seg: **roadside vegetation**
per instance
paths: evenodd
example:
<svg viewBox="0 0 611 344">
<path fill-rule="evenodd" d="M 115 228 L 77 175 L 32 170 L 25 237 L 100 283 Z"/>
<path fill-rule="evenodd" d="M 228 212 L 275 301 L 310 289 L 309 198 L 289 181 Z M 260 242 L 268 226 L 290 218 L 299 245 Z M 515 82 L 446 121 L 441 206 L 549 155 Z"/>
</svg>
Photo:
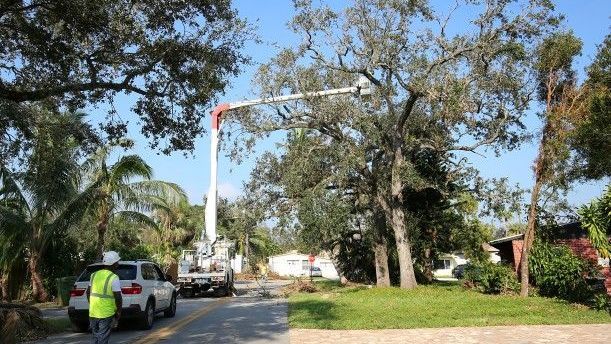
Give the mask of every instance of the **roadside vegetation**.
<svg viewBox="0 0 611 344">
<path fill-rule="evenodd" d="M 324 1 L 294 1 L 295 13 L 288 26 L 302 39 L 298 45 L 279 48 L 276 56 L 260 65 L 252 85 L 261 97 L 347 87 L 362 79 L 371 84 L 370 93 L 305 99 L 274 106 L 227 111 L 223 118 L 222 147 L 235 163 L 249 155 L 258 157 L 242 195 L 236 200 L 219 199 L 217 232 L 235 243 L 236 252 L 246 258 L 245 275 L 256 279 L 268 256 L 291 250 L 330 256 L 345 287 L 328 282 L 297 282 L 288 289 L 291 326 L 321 328 L 373 328 L 607 322 L 610 315 L 583 307 L 611 311 L 611 297 L 589 284 L 602 272 L 564 247 L 556 245 L 547 233 L 561 223 L 579 220 L 599 258 L 611 258 L 611 186 L 599 191 L 600 197 L 583 206 L 570 205 L 566 194 L 577 185 L 590 182 L 607 183 L 611 174 L 611 33 L 600 41 L 591 59 L 581 60 L 583 41 L 572 32 L 551 1 L 510 0 L 453 2 L 353 0 L 343 9 Z M 249 41 L 261 42 L 230 1 L 112 1 L 38 0 L 5 2 L 0 8 L 0 298 L 0 317 L 16 308 L 15 303 L 47 302 L 58 296 L 57 278 L 77 275 L 106 250 L 117 250 L 123 259 L 152 259 L 169 272 L 204 227 L 204 206 L 190 203 L 180 185 L 180 170 L 169 180 L 157 180 L 149 161 L 134 153 L 135 144 L 165 154 L 193 152 L 208 120 L 205 116 L 249 59 L 242 50 Z M 505 176 L 484 178 L 480 158 L 513 152 L 532 142 L 538 144 L 531 189 L 514 184 Z M 509 234 L 525 234 L 520 276 L 511 267 L 492 264 L 482 244 Z M 435 262 L 443 254 L 461 251 L 473 266 L 466 271 L 466 286 L 434 283 Z M 285 138 L 269 152 L 253 151 L 258 140 L 272 136 Z M 38 310 L 22 307 L 19 314 L 41 323 Z M 511 168 L 529 172 L 533 161 L 515 161 Z M 130 102 L 131 112 L 119 113 L 115 101 Z M 132 141 L 134 125 L 147 140 Z"/>
<path fill-rule="evenodd" d="M 336 329 L 389 329 L 435 327 L 480 326 L 546 324 L 611 323 L 611 318 L 608 313 L 589 309 L 581 305 L 569 303 L 563 300 L 536 296 L 521 298 L 516 295 L 487 295 L 463 287 L 457 283 L 436 283 L 407 290 L 396 288 L 373 288 L 364 286 L 342 287 L 336 282 L 315 283 L 319 291 L 312 293 L 294 293 L 289 298 L 289 325 L 293 328 Z"/>
</svg>

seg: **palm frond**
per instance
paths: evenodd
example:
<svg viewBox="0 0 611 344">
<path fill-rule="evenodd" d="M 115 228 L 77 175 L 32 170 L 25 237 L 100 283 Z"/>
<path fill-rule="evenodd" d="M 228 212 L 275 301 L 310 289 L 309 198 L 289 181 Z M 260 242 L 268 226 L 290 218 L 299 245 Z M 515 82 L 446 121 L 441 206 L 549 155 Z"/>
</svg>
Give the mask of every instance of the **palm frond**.
<svg viewBox="0 0 611 344">
<path fill-rule="evenodd" d="M 167 200 L 168 204 L 178 206 L 179 204 L 187 199 L 186 193 L 178 184 L 156 180 L 147 180 L 138 182 L 130 183 L 129 186 L 133 191 L 139 194 L 157 195 Z"/>
<path fill-rule="evenodd" d="M 91 205 L 95 203 L 99 196 L 99 188 L 101 181 L 96 182 L 98 183 L 92 183 L 84 190 L 71 199 L 62 210 L 49 225 L 49 230 L 45 231 L 43 240 L 46 242 L 50 237 L 75 225 L 78 224 L 91 209 Z"/>
<path fill-rule="evenodd" d="M 114 217 L 119 218 L 124 221 L 132 223 L 146 226 L 150 228 L 155 229 L 158 227 L 156 222 L 150 217 L 146 215 L 139 212 L 126 210 L 115 212 Z"/>
<path fill-rule="evenodd" d="M 134 178 L 142 178 L 148 180 L 152 179 L 152 169 L 139 155 L 128 155 L 122 157 L 113 165 L 109 168 L 109 180 L 114 185 L 125 184 L 130 182 Z"/>
<path fill-rule="evenodd" d="M 30 214 L 30 208 L 27 200 L 22 190 L 19 186 L 17 182 L 16 177 L 4 166 L 0 166 L 0 201 L 6 204 L 10 203 L 16 206 L 25 210 Z"/>
</svg>

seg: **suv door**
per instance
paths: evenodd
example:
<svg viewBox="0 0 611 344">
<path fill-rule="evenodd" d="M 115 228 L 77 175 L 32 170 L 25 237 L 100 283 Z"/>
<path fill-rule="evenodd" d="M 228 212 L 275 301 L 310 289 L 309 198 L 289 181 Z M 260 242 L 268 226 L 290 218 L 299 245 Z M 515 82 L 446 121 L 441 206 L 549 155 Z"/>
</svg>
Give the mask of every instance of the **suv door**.
<svg viewBox="0 0 611 344">
<path fill-rule="evenodd" d="M 143 263 L 141 266 L 142 277 L 147 288 L 150 292 L 155 298 L 155 310 L 159 310 L 164 308 L 164 302 L 163 297 L 161 294 L 161 289 L 159 283 L 157 274 L 152 263 Z"/>
<path fill-rule="evenodd" d="M 169 307 L 171 301 L 172 293 L 174 289 L 173 285 L 169 282 L 166 280 L 165 276 L 161 270 L 157 264 L 153 265 L 156 273 L 158 277 L 159 287 L 160 287 L 160 291 L 163 296 L 164 303 L 164 307 Z"/>
</svg>

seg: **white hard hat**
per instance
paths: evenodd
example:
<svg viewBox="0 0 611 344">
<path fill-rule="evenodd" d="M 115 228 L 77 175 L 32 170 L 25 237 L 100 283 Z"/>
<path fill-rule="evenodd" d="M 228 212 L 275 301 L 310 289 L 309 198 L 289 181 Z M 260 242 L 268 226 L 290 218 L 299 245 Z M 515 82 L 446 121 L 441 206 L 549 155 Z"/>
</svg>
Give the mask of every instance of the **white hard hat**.
<svg viewBox="0 0 611 344">
<path fill-rule="evenodd" d="M 102 261 L 104 265 L 112 265 L 120 261 L 120 257 L 118 253 L 114 251 L 103 252 L 103 259 Z"/>
</svg>

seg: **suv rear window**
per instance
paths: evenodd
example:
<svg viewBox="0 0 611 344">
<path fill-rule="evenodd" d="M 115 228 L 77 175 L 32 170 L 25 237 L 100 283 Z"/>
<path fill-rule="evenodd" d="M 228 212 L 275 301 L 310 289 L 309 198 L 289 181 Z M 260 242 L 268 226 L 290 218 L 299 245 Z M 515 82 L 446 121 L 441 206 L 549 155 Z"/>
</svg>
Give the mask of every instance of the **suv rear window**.
<svg viewBox="0 0 611 344">
<path fill-rule="evenodd" d="M 137 269 L 136 265 L 119 265 L 115 272 L 119 277 L 120 280 L 132 280 L 136 279 Z M 92 273 L 96 271 L 100 270 L 105 267 L 101 265 L 88 266 L 85 271 L 79 276 L 78 282 L 89 281 Z"/>
</svg>

